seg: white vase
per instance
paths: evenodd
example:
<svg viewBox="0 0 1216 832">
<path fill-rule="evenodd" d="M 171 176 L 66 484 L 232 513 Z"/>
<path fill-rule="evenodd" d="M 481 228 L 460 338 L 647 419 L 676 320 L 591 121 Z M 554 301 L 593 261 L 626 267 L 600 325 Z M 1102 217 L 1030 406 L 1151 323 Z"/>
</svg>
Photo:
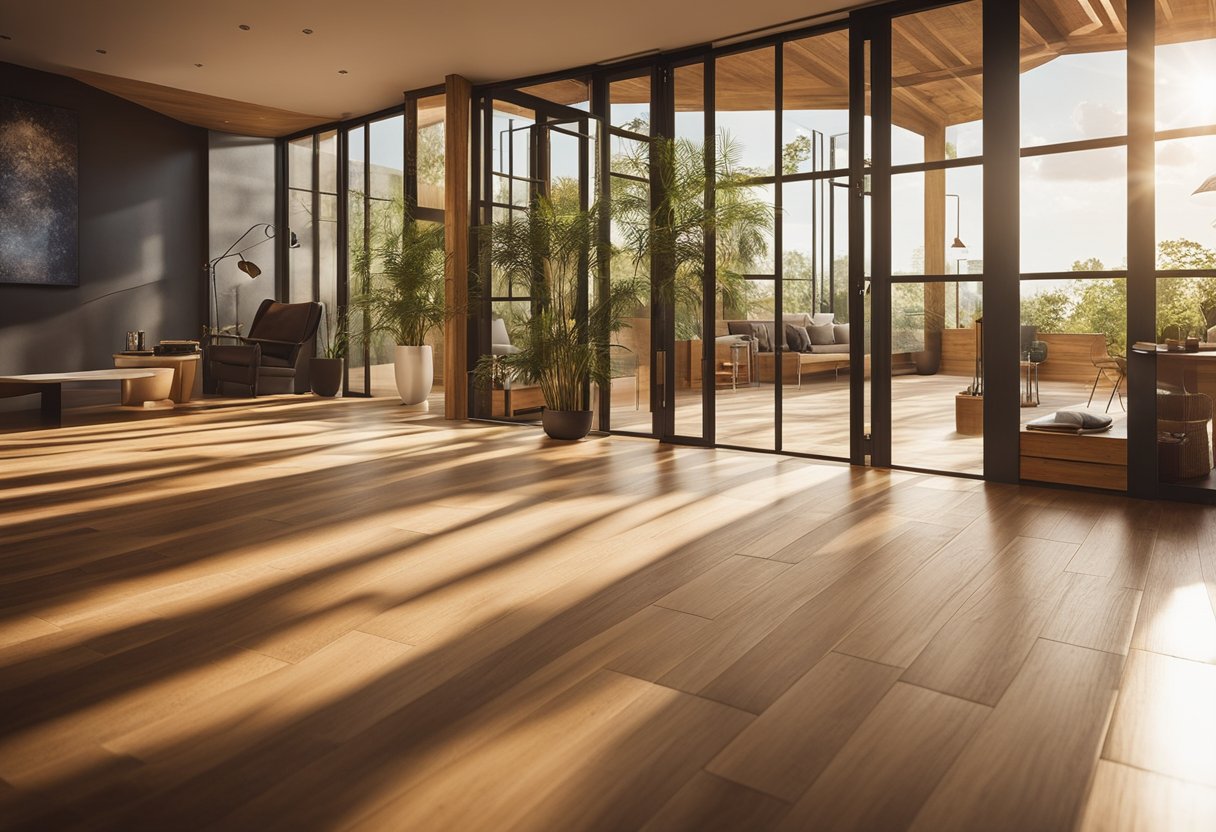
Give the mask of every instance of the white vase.
<svg viewBox="0 0 1216 832">
<path fill-rule="evenodd" d="M 396 345 L 394 356 L 394 364 L 396 387 L 404 405 L 421 410 L 426 410 L 428 405 L 427 398 L 433 385 L 433 353 L 431 345 L 415 346 Z"/>
</svg>

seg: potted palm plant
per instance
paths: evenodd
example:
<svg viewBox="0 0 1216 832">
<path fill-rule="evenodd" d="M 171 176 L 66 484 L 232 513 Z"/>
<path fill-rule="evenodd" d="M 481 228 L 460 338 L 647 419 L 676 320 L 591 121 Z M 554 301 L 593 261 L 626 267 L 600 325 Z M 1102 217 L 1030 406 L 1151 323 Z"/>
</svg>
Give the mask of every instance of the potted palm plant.
<svg viewBox="0 0 1216 832">
<path fill-rule="evenodd" d="M 477 378 L 483 382 L 506 378 L 540 387 L 545 405 L 541 418 L 545 432 L 554 439 L 581 439 L 591 430 L 590 386 L 610 384 L 612 339 L 641 301 L 643 285 L 634 278 L 615 280 L 593 298 L 579 298 L 580 275 L 595 272 L 608 247 L 599 240 L 600 210 L 597 206 L 585 211 L 563 199 L 557 203 L 540 196 L 522 219 L 513 219 L 481 229 L 481 239 L 490 249 L 485 254 L 498 280 L 505 280 L 532 299 L 531 313 L 513 323 L 511 354 L 481 357 L 476 365 Z"/>
<path fill-rule="evenodd" d="M 415 221 L 407 217 L 399 233 L 386 235 L 384 243 L 377 252 L 380 269 L 366 279 L 366 290 L 355 298 L 352 306 L 366 314 L 363 338 L 387 335 L 394 344 L 394 371 L 397 390 L 404 405 L 425 411 L 433 382 L 433 348 L 425 342 L 431 331 L 442 325 L 451 312 L 445 305 L 445 269 L 447 261 L 444 226 Z"/>
<path fill-rule="evenodd" d="M 313 393 L 325 397 L 334 397 L 341 388 L 349 339 L 347 317 L 344 309 L 338 309 L 333 322 L 326 307 L 322 319 L 323 328 L 320 343 L 322 356 L 310 358 L 309 367 L 310 386 Z"/>
</svg>

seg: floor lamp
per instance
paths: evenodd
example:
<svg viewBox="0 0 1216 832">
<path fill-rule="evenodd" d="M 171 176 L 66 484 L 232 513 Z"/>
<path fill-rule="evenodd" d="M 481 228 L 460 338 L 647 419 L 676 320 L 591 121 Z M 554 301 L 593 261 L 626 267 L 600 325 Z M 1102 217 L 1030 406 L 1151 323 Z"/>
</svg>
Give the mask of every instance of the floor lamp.
<svg viewBox="0 0 1216 832">
<path fill-rule="evenodd" d="M 211 326 L 207 327 L 207 335 L 221 335 L 222 329 L 219 324 L 218 292 L 216 277 L 216 270 L 219 263 L 225 259 L 235 257 L 239 260 L 237 268 L 251 279 L 258 277 L 262 271 L 254 262 L 244 258 L 244 253 L 276 236 L 276 229 L 274 225 L 266 223 L 260 223 L 252 226 L 236 239 L 223 254 L 209 261 L 204 268 L 208 271 L 212 310 L 214 315 Z M 296 233 L 289 230 L 289 248 L 295 249 L 301 247 Z M 248 236 L 256 231 L 261 231 L 263 236 L 259 238 L 255 236 L 254 241 L 242 247 Z"/>
</svg>

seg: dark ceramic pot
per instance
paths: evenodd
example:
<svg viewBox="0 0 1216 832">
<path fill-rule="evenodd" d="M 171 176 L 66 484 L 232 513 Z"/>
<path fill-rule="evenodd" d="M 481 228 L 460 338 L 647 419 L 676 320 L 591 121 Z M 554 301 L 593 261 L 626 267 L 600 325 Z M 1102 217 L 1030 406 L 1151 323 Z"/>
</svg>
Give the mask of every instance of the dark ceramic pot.
<svg viewBox="0 0 1216 832">
<path fill-rule="evenodd" d="M 542 415 L 542 425 L 547 435 L 552 438 L 562 440 L 577 440 L 585 437 L 590 432 L 592 421 L 592 411 L 588 410 L 578 411 L 561 411 L 544 408 Z"/>
<path fill-rule="evenodd" d="M 314 358 L 310 359 L 309 367 L 311 391 L 317 395 L 325 397 L 333 397 L 338 393 L 342 386 L 344 371 L 344 359 L 338 358 Z"/>
<path fill-rule="evenodd" d="M 912 359 L 915 366 L 916 373 L 920 375 L 933 375 L 938 372 L 940 365 L 940 354 L 925 350 L 927 351 L 919 351 L 912 354 Z"/>
</svg>

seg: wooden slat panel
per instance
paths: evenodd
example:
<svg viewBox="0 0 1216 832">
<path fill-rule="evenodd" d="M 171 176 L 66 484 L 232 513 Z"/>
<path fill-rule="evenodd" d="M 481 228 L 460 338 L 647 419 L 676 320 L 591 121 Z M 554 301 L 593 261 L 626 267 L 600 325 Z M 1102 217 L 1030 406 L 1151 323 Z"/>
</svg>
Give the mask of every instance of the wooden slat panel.
<svg viewBox="0 0 1216 832">
<path fill-rule="evenodd" d="M 1020 477 L 1025 480 L 1081 486 L 1122 492 L 1127 490 L 1127 467 L 1117 465 L 1108 465 L 1024 456 L 1021 459 Z"/>
<path fill-rule="evenodd" d="M 1127 466 L 1127 436 L 1100 434 L 1079 435 L 1050 433 L 1022 430 L 1020 434 L 1020 449 L 1023 457 L 1029 457 L 1099 463 L 1107 465 Z"/>
</svg>

